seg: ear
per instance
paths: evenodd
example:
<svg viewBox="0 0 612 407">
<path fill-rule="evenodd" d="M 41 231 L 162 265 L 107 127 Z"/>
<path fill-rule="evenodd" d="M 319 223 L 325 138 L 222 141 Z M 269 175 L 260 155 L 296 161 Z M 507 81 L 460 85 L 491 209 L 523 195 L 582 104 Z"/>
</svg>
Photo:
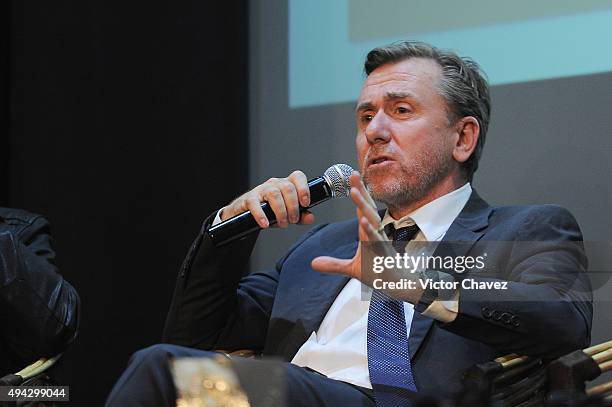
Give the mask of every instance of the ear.
<svg viewBox="0 0 612 407">
<path fill-rule="evenodd" d="M 462 163 L 467 161 L 472 154 L 476 147 L 479 136 L 480 128 L 477 119 L 472 116 L 466 116 L 457 122 L 456 128 L 458 136 L 456 143 L 453 149 L 453 158 L 458 162 Z"/>
</svg>

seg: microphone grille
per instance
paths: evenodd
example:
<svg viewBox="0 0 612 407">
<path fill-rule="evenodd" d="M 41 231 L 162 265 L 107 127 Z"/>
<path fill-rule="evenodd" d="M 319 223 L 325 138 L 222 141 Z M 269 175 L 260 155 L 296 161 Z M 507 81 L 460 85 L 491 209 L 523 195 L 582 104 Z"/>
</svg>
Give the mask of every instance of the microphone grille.
<svg viewBox="0 0 612 407">
<path fill-rule="evenodd" d="M 349 193 L 350 189 L 350 185 L 349 178 L 353 171 L 352 167 L 346 164 L 335 164 L 327 169 L 324 174 L 324 177 L 332 189 L 334 197 L 347 197 Z"/>
</svg>

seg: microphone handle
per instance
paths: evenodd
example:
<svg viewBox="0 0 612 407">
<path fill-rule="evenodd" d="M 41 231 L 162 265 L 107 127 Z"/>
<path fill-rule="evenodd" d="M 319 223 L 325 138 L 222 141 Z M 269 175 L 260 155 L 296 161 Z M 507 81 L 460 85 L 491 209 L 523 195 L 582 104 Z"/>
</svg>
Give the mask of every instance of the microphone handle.
<svg viewBox="0 0 612 407">
<path fill-rule="evenodd" d="M 261 230 L 261 228 L 248 210 L 212 227 L 207 232 L 211 240 L 215 246 L 221 246 Z M 318 177 L 308 182 L 311 198 L 309 206 L 305 207 L 300 206 L 300 212 L 305 211 L 333 197 L 333 193 L 332 189 L 323 177 Z M 262 202 L 260 205 L 269 221 L 270 225 L 276 224 L 277 222 L 274 212 L 268 202 Z"/>
</svg>

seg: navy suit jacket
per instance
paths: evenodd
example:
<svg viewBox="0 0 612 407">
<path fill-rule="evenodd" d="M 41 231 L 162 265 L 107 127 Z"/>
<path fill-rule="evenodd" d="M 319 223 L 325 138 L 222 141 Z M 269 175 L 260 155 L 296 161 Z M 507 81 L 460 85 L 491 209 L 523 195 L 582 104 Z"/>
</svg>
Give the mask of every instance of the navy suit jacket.
<svg viewBox="0 0 612 407">
<path fill-rule="evenodd" d="M 452 323 L 440 323 L 415 311 L 410 331 L 409 342 L 414 375 L 419 390 L 452 393 L 459 390 L 462 371 L 472 365 L 510 352 L 554 357 L 588 345 L 590 338 L 592 304 L 581 232 L 573 216 L 565 209 L 552 205 L 490 207 L 474 191 L 467 204 L 448 230 L 434 255 L 473 255 L 487 253 L 486 267 L 482 270 L 466 273 L 462 276 L 479 281 L 508 281 L 507 290 L 460 290 L 459 315 Z M 257 236 L 252 236 L 219 248 L 213 246 L 206 234 L 211 217 L 206 222 L 191 248 L 182 266 L 164 331 L 164 342 L 203 349 L 252 349 L 290 361 L 313 331 L 317 330 L 332 303 L 348 281 L 346 276 L 317 273 L 309 267 L 312 259 L 322 255 L 351 259 L 358 245 L 356 220 L 316 226 L 303 236 L 271 270 L 248 273 L 248 260 Z"/>
</svg>

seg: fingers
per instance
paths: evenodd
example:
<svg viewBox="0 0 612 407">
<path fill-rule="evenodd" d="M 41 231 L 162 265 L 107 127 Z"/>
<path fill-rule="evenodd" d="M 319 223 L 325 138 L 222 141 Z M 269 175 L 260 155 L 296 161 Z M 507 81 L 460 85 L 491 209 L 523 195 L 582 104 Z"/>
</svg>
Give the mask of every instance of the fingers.
<svg viewBox="0 0 612 407">
<path fill-rule="evenodd" d="M 306 175 L 302 171 L 296 170 L 290 174 L 287 178 L 277 179 L 271 179 L 271 186 L 274 199 L 278 201 L 278 197 L 275 190 L 278 189 L 282 196 L 282 206 L 279 201 L 275 204 L 278 208 L 279 212 L 273 207 L 274 212 L 277 217 L 278 223 L 280 227 L 285 227 L 290 223 L 296 224 L 301 222 L 300 205 L 305 207 L 310 204 L 310 192 Z M 314 220 L 312 216 L 307 216 L 306 221 Z M 267 195 L 265 195 L 266 200 L 272 204 Z"/>
<path fill-rule="evenodd" d="M 310 191 L 308 185 L 308 181 L 306 175 L 302 171 L 296 170 L 289 175 L 288 179 L 296 188 L 299 199 L 300 205 L 307 208 L 310 204 Z"/>
<path fill-rule="evenodd" d="M 299 224 L 308 225 L 313 224 L 315 220 L 315 218 L 314 214 L 309 211 L 306 210 L 301 213 Z"/>
<path fill-rule="evenodd" d="M 358 172 L 354 171 L 351 176 L 350 181 L 352 187 L 350 193 L 351 198 L 357 207 L 357 213 L 361 227 L 360 230 L 360 238 L 364 238 L 368 240 L 385 240 L 378 232 L 381 220 L 374 202 L 362 181 Z M 364 219 L 368 225 L 367 229 L 362 230 L 365 226 L 363 223 Z M 373 230 L 375 234 L 369 233 Z"/>
<path fill-rule="evenodd" d="M 364 233 L 367 241 L 374 241 L 372 242 L 383 240 L 381 235 L 378 231 L 377 228 L 374 228 L 370 221 L 365 217 L 361 217 L 360 220 L 360 225 L 363 230 Z"/>
<path fill-rule="evenodd" d="M 246 211 L 250 212 L 261 228 L 269 227 L 270 223 L 261 207 L 261 202 L 267 202 L 275 216 L 277 225 L 283 228 L 292 223 L 310 224 L 314 222 L 314 216 L 311 212 L 301 213 L 300 206 L 307 207 L 310 203 L 310 193 L 306 175 L 300 171 L 295 171 L 285 178 L 271 178 L 238 198 L 225 208 L 221 214 L 222 221 Z"/>
<path fill-rule="evenodd" d="M 282 228 L 286 227 L 288 224 L 288 211 L 283 192 L 281 190 L 280 180 L 274 179 L 269 180 L 270 184 L 264 186 L 262 193 L 263 201 L 267 201 L 275 215 L 278 226 Z"/>
<path fill-rule="evenodd" d="M 245 209 L 249 211 L 257 222 L 261 228 L 265 228 L 269 227 L 269 222 L 264 212 L 261 207 L 260 199 L 256 196 L 249 196 L 245 198 Z"/>
<path fill-rule="evenodd" d="M 381 221 L 380 217 L 376 208 L 371 206 L 366 200 L 366 199 L 359 190 L 355 188 L 351 188 L 350 196 L 353 201 L 356 205 L 360 212 L 360 216 L 365 217 L 372 225 L 376 225 L 377 229 Z"/>
<path fill-rule="evenodd" d="M 364 184 L 358 171 L 353 171 L 350 178 L 350 185 L 360 191 L 370 206 L 376 208 L 376 204 Z"/>
</svg>

